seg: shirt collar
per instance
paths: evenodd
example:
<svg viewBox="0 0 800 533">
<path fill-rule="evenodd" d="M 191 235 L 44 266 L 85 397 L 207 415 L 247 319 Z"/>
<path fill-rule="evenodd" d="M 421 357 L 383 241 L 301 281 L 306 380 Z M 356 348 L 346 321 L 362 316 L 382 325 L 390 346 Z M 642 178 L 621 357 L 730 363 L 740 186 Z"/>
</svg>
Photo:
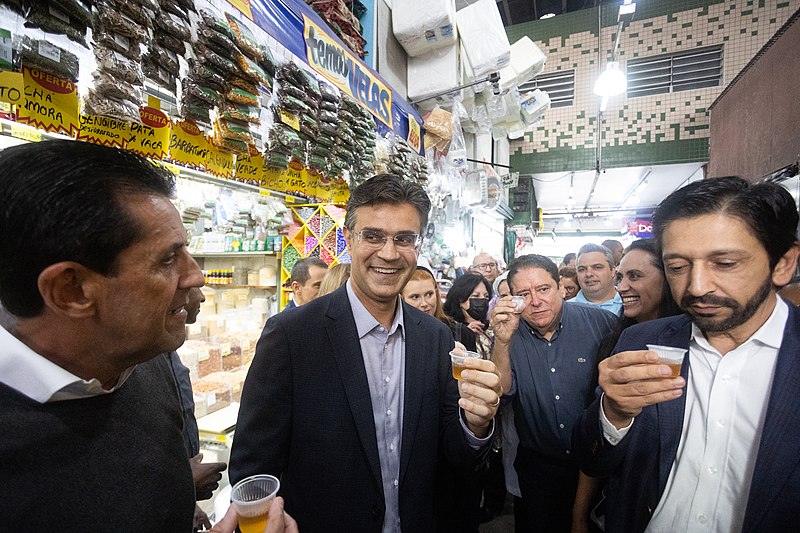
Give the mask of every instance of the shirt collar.
<svg viewBox="0 0 800 533">
<path fill-rule="evenodd" d="M 365 336 L 377 327 L 382 325 L 374 318 L 355 294 L 351 285 L 351 280 L 346 281 L 346 289 L 349 301 L 356 325 L 358 334 L 360 339 Z M 404 330 L 404 324 L 402 304 L 398 294 L 396 304 L 396 312 L 389 333 L 391 336 L 399 327 L 401 330 L 401 335 Z"/>
<path fill-rule="evenodd" d="M 621 297 L 618 292 L 615 291 L 614 296 L 610 299 L 606 301 L 596 304 L 587 300 L 581 289 L 572 300 L 574 300 L 581 303 L 585 303 L 591 305 L 604 306 L 611 305 L 617 303 L 622 303 Z"/>
<path fill-rule="evenodd" d="M 764 345 L 775 349 L 779 349 L 781 345 L 788 316 L 788 306 L 780 297 L 776 297 L 776 305 L 767 321 L 745 342 L 757 341 Z M 692 340 L 704 348 L 716 351 L 710 345 L 702 332 L 694 322 L 692 324 Z"/>
<path fill-rule="evenodd" d="M 125 370 L 114 387 L 108 390 L 103 389 L 98 379 L 84 380 L 76 376 L 37 353 L 2 327 L 0 327 L 0 382 L 39 403 L 43 403 L 96 396 L 112 392 L 120 388 L 132 372 L 134 367 Z"/>
</svg>

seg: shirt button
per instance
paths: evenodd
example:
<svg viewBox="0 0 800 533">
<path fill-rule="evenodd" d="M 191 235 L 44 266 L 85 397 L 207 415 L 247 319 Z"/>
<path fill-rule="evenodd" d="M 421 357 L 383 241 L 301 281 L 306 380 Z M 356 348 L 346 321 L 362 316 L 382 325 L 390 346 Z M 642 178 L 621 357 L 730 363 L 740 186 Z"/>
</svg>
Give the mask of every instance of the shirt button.
<svg viewBox="0 0 800 533">
<path fill-rule="evenodd" d="M 380 332 L 384 332 L 386 331 L 384 327 L 382 327 L 382 326 L 378 328 Z"/>
<path fill-rule="evenodd" d="M 697 519 L 700 524 L 705 525 L 707 522 L 708 520 L 705 514 L 699 514 L 697 517 Z"/>
<path fill-rule="evenodd" d="M 565 427 L 563 423 L 561 423 L 560 425 L 559 423 L 559 428 L 564 429 Z"/>
<path fill-rule="evenodd" d="M 566 450 L 565 452 L 568 456 L 569 454 L 570 456 L 571 452 L 570 450 Z"/>
<path fill-rule="evenodd" d="M 388 417 L 389 416 L 393 413 L 392 412 L 389 408 L 386 413 Z"/>
<path fill-rule="evenodd" d="M 722 419 L 716 421 L 716 425 L 721 428 L 723 428 L 725 427 L 725 423 Z"/>
<path fill-rule="evenodd" d="M 731 376 L 729 375 L 723 375 L 721 380 L 727 382 L 731 380 Z"/>
<path fill-rule="evenodd" d="M 555 372 L 555 368 L 551 368 L 550 370 L 553 374 Z"/>
<path fill-rule="evenodd" d="M 552 345 L 549 341 L 548 343 L 548 347 L 551 347 Z"/>
<path fill-rule="evenodd" d="M 394 479 L 393 483 L 396 488 L 399 484 L 399 481 L 396 479 Z"/>
<path fill-rule="evenodd" d="M 708 468 L 708 472 L 712 475 L 716 474 L 718 470 L 715 466 L 709 466 Z"/>
<path fill-rule="evenodd" d="M 390 377 L 386 376 L 388 377 L 385 377 L 385 382 L 388 383 L 390 382 Z"/>
<path fill-rule="evenodd" d="M 559 395 L 555 395 L 555 400 L 560 400 L 560 396 Z"/>
<path fill-rule="evenodd" d="M 394 451 L 395 450 L 395 446 L 396 445 L 392 444 L 391 443 L 389 447 L 390 451 Z"/>
</svg>

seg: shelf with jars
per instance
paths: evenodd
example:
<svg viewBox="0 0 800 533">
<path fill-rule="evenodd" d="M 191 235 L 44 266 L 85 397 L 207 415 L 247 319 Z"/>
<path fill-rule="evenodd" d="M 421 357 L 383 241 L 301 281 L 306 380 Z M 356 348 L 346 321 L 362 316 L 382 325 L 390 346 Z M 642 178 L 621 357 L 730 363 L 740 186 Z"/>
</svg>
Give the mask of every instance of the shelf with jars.
<svg viewBox="0 0 800 533">
<path fill-rule="evenodd" d="M 342 205 L 332 204 L 302 204 L 289 206 L 293 221 L 283 236 L 281 265 L 280 272 L 281 285 L 280 304 L 281 309 L 289 303 L 291 292 L 289 285 L 292 267 L 299 259 L 307 257 L 317 257 L 324 261 L 329 267 L 341 263 L 350 263 L 350 257 L 346 248 L 343 230 L 346 211 Z"/>
</svg>

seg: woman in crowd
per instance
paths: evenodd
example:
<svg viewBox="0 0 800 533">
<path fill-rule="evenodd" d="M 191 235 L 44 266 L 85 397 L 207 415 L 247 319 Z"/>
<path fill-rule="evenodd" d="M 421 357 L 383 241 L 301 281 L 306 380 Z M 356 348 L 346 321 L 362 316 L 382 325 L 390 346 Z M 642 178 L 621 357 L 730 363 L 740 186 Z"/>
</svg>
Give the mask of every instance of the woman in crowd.
<svg viewBox="0 0 800 533">
<path fill-rule="evenodd" d="M 663 264 L 652 239 L 642 239 L 632 242 L 624 253 L 623 257 L 617 269 L 618 284 L 617 289 L 623 301 L 623 313 L 625 326 L 658 318 L 679 314 L 680 310 L 674 301 L 665 277 Z"/>
<path fill-rule="evenodd" d="M 469 273 L 455 280 L 447 295 L 444 305 L 444 312 L 455 321 L 463 323 L 475 334 L 477 343 L 477 351 L 485 358 L 490 358 L 492 341 L 490 334 L 487 331 L 488 324 L 487 317 L 489 297 L 492 293 L 492 288 L 489 282 L 480 275 Z"/>
<path fill-rule="evenodd" d="M 480 520 L 481 488 L 482 471 L 470 474 L 454 470 L 441 460 L 437 470 L 436 510 L 437 530 L 443 533 L 477 533 Z M 401 296 L 406 303 L 444 322 L 451 330 L 455 341 L 461 342 L 467 350 L 476 351 L 475 335 L 465 324 L 454 321 L 443 312 L 440 292 L 431 272 L 423 266 L 417 266 L 416 270 L 401 292 Z"/>
<path fill-rule="evenodd" d="M 623 329 L 632 325 L 654 319 L 677 315 L 681 313 L 672 296 L 664 274 L 664 267 L 653 239 L 641 239 L 631 243 L 625 251 L 617 269 L 618 291 L 623 301 L 623 316 L 618 328 L 602 341 L 598 350 L 599 361 L 610 355 Z M 597 507 L 597 500 L 587 498 L 582 500 L 576 500 L 573 510 L 573 532 L 590 531 L 589 518 L 591 509 Z M 593 485 L 595 494 L 603 482 L 599 479 L 589 478 L 581 472 L 579 483 Z"/>
<path fill-rule="evenodd" d="M 467 350 L 476 351 L 476 346 L 475 334 L 464 324 L 454 321 L 444 313 L 439 288 L 430 271 L 426 267 L 418 266 L 415 272 L 402 291 L 401 296 L 406 303 L 440 320 L 450 328 L 455 341 L 461 342 Z"/>
<path fill-rule="evenodd" d="M 580 287 L 578 283 L 577 274 L 575 267 L 568 266 L 564 266 L 559 269 L 560 284 L 562 293 L 564 300 L 570 300 L 576 296 L 580 289 Z"/>
<path fill-rule="evenodd" d="M 332 292 L 344 284 L 349 279 L 350 273 L 350 263 L 342 263 L 329 268 L 321 281 L 318 296 L 319 297 Z"/>
</svg>

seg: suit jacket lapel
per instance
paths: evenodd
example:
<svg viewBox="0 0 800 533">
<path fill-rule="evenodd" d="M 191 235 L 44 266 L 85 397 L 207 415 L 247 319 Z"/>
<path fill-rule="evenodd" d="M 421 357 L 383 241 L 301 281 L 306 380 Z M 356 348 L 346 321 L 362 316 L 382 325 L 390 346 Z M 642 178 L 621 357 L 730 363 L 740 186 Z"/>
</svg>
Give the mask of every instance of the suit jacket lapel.
<svg viewBox="0 0 800 533">
<path fill-rule="evenodd" d="M 800 437 L 800 359 L 800 313 L 790 305 L 788 318 L 777 360 L 768 406 L 750 489 L 744 524 L 743 531 L 759 531 L 758 524 L 774 499 L 783 490 L 788 477 L 793 473 L 800 461 L 797 451 L 796 443 Z"/>
<path fill-rule="evenodd" d="M 383 487 L 370 391 L 359 340 L 358 334 L 345 287 L 343 285 L 331 300 L 326 315 L 326 329 L 333 352 L 353 417 L 356 429 L 379 492 L 383 494 Z"/>
<path fill-rule="evenodd" d="M 686 388 L 684 388 L 684 394 L 674 400 L 656 404 L 660 437 L 659 486 L 659 495 L 663 493 L 670 471 L 675 460 L 681 436 L 686 402 Z M 689 317 L 684 315 L 683 320 L 674 324 L 661 335 L 658 342 L 663 345 L 684 348 L 688 351 L 684 358 L 684 363 L 681 369 L 681 376 L 688 381 L 689 358 L 688 352 L 691 335 L 691 323 Z"/>
<path fill-rule="evenodd" d="M 431 348 L 431 339 L 427 339 L 428 345 L 426 346 L 425 332 L 421 326 L 419 319 L 411 319 L 408 306 L 404 305 L 405 338 L 405 378 L 401 449 L 400 482 L 402 482 L 408 465 L 412 450 L 412 446 L 419 421 L 423 399 L 422 388 L 426 379 L 431 379 L 431 373 L 436 373 L 436 358 L 438 354 L 434 353 L 437 347 Z"/>
</svg>

